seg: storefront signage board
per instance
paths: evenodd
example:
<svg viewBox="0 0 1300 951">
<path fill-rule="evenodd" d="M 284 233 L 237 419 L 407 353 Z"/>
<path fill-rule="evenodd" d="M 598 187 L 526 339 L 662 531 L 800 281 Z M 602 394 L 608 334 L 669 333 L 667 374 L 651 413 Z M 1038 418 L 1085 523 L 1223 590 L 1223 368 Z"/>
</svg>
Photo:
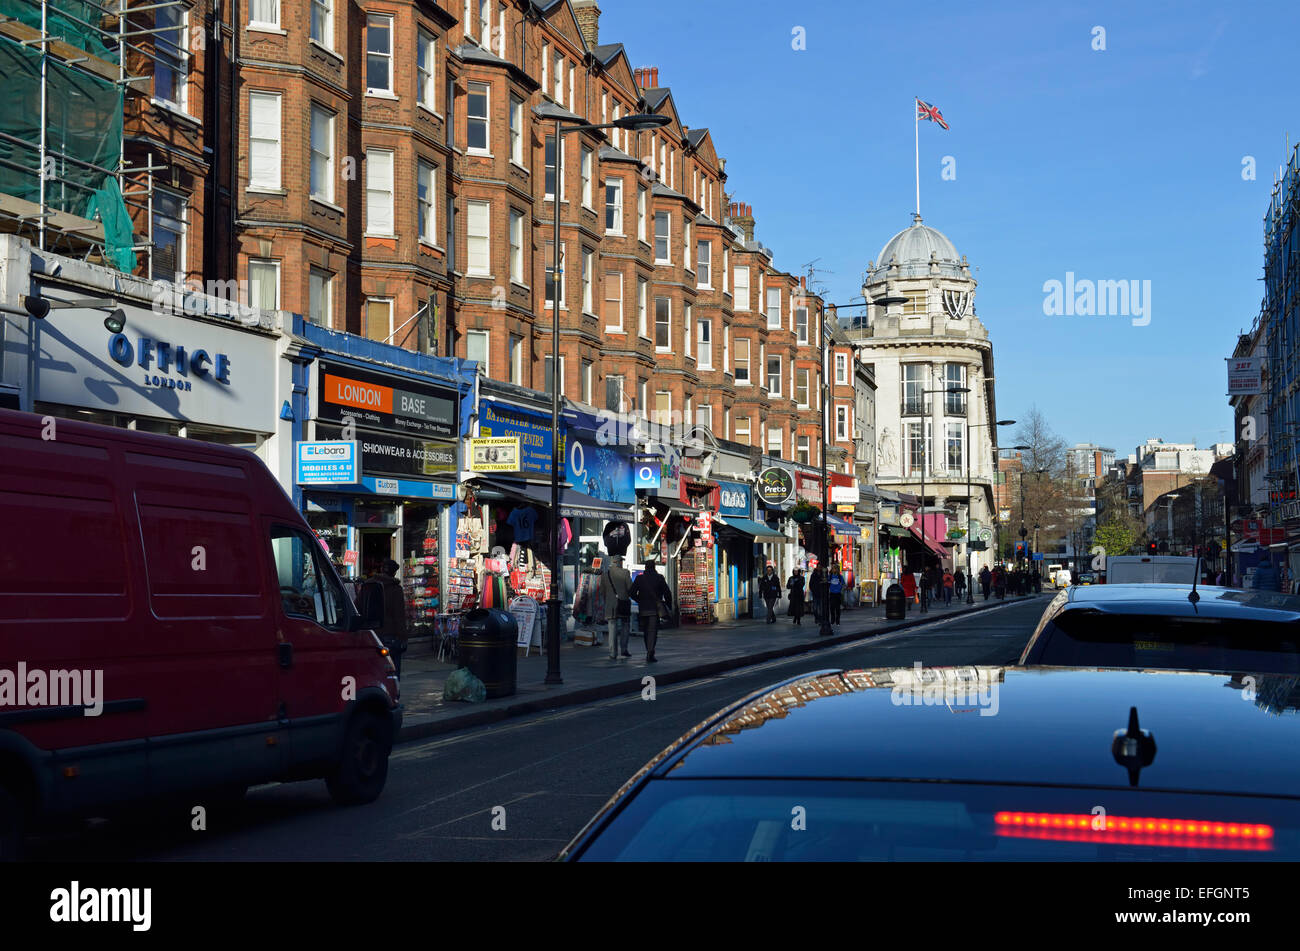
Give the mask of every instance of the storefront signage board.
<svg viewBox="0 0 1300 951">
<path fill-rule="evenodd" d="M 751 514 L 751 499 L 749 486 L 742 483 L 719 481 L 719 513 L 724 516 L 729 515 L 740 517 L 749 518 Z"/>
<path fill-rule="evenodd" d="M 389 431 L 395 430 L 417 436 L 455 437 L 458 430 L 458 393 L 454 390 L 322 361 L 319 369 L 320 375 L 318 419 L 340 422 L 351 416 L 359 426 L 369 426 Z"/>
<path fill-rule="evenodd" d="M 455 441 L 418 439 L 396 434 L 358 431 L 355 438 L 360 450 L 360 475 L 415 477 L 454 473 L 458 469 Z M 317 423 L 318 435 L 334 436 L 341 433 L 340 427 Z"/>
<path fill-rule="evenodd" d="M 277 429 L 276 360 L 275 338 L 237 325 L 154 312 L 149 308 L 125 302 L 119 305 L 126 318 L 125 331 L 115 334 L 105 329 L 103 310 L 73 307 L 52 311 L 50 319 L 31 321 L 34 383 L 33 401 L 80 407 L 129 416 L 159 417 L 252 432 L 271 433 Z"/>
<path fill-rule="evenodd" d="M 359 458 L 359 447 L 356 441 L 339 441 L 300 442 L 296 444 L 295 469 L 295 482 L 302 485 L 315 484 L 354 484 L 360 479 Z"/>
<path fill-rule="evenodd" d="M 488 437 L 471 439 L 467 469 L 478 472 L 517 472 L 520 468 L 520 437 Z"/>
<path fill-rule="evenodd" d="M 499 402 L 482 400 L 478 409 L 479 427 L 478 438 L 495 438 L 518 437 L 520 442 L 520 470 L 550 474 L 551 469 L 552 437 L 550 416 L 521 407 L 507 405 Z"/>
<path fill-rule="evenodd" d="M 632 458 L 618 447 L 599 445 L 595 433 L 571 430 L 566 433 L 566 480 L 578 491 L 603 501 L 631 505 L 636 500 Z"/>
<path fill-rule="evenodd" d="M 794 495 L 794 480 L 793 475 L 789 470 L 775 466 L 764 469 L 760 474 L 757 486 L 757 490 L 760 500 L 769 506 L 777 506 L 788 502 Z"/>
</svg>

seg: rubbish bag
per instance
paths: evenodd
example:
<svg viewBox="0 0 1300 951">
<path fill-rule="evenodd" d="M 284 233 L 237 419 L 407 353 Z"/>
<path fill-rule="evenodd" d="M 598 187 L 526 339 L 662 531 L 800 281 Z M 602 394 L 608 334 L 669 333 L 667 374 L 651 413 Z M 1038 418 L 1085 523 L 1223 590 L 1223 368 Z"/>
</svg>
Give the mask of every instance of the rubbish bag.
<svg viewBox="0 0 1300 951">
<path fill-rule="evenodd" d="M 462 666 L 450 674 L 445 682 L 443 692 L 443 700 L 457 700 L 475 703 L 484 701 L 486 697 L 486 690 L 483 682 L 466 668 Z"/>
</svg>

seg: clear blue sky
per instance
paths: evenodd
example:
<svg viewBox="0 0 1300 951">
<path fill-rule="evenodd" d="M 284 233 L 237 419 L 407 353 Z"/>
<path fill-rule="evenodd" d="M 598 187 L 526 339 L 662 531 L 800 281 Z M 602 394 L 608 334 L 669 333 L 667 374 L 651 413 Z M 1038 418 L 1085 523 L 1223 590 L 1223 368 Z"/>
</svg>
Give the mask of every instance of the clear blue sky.
<svg viewBox="0 0 1300 951">
<path fill-rule="evenodd" d="M 1036 404 L 1068 442 L 1097 442 L 1125 454 L 1149 436 L 1206 444 L 1232 440 L 1224 360 L 1260 309 L 1263 254 L 1262 223 L 1276 170 L 1297 138 L 1295 37 L 1300 36 L 1300 5 L 1293 2 L 990 3 L 933 5 L 771 0 L 601 0 L 601 42 L 624 42 L 634 66 L 657 66 L 688 126 L 709 128 L 728 165 L 730 194 L 754 206 L 758 239 L 774 250 L 778 267 L 796 272 L 815 258 L 832 302 L 859 297 L 862 272 L 892 234 L 909 225 L 914 202 L 913 96 L 939 106 L 951 129 L 921 123 L 921 210 L 925 223 L 945 233 L 978 271 L 977 311 L 994 340 L 999 416 L 1020 418 Z M 1128 317 L 1045 316 L 1043 283 L 1071 272 L 1079 279 L 1151 281 L 1151 322 L 1135 327 Z M 955 158 L 956 180 L 941 180 L 942 157 Z M 792 29 L 806 30 L 806 50 L 792 50 Z M 1241 177 L 1245 156 L 1256 159 L 1256 180 Z M 1095 26 L 1105 27 L 1105 51 L 1092 50 Z"/>
</svg>

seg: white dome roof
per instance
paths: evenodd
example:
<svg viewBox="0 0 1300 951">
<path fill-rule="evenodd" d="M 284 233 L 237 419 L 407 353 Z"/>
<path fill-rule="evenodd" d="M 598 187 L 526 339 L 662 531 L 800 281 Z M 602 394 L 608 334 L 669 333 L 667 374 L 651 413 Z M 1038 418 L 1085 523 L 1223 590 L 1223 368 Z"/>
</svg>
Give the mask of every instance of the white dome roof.
<svg viewBox="0 0 1300 951">
<path fill-rule="evenodd" d="M 919 215 L 914 215 L 914 224 L 894 235 L 884 246 L 870 273 L 869 279 L 874 280 L 885 276 L 884 272 L 893 262 L 900 266 L 897 275 L 902 278 L 929 276 L 932 257 L 939 265 L 939 274 L 963 278 L 961 257 L 953 244 L 945 235 L 933 228 L 923 225 Z"/>
</svg>

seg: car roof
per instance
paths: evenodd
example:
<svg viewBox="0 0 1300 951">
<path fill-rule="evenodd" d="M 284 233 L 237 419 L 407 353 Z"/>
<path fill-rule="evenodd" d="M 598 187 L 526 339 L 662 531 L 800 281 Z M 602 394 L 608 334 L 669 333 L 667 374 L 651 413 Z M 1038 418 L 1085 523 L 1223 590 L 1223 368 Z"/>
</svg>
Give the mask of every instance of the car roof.
<svg viewBox="0 0 1300 951">
<path fill-rule="evenodd" d="M 1007 784 L 1128 787 L 1130 774 L 1111 755 L 1115 732 L 1127 729 L 1130 709 L 1136 707 L 1140 728 L 1151 732 L 1157 752 L 1138 777 L 1141 788 L 1191 792 L 1300 796 L 1300 717 L 1276 715 L 1300 707 L 1300 687 L 1294 677 L 1169 671 L 982 667 L 914 668 L 823 671 L 797 678 L 754 695 L 708 723 L 651 768 L 655 779 L 733 778 L 892 779 Z M 974 694 L 945 696 L 946 688 L 960 684 Z"/>
<path fill-rule="evenodd" d="M 1249 590 L 1203 585 L 1196 585 L 1197 600 L 1192 601 L 1189 597 L 1193 589 L 1191 584 L 1145 583 L 1095 585 L 1070 588 L 1062 610 L 1090 609 L 1115 614 L 1149 614 L 1279 622 L 1300 622 L 1300 596 L 1257 590 Z"/>
</svg>

